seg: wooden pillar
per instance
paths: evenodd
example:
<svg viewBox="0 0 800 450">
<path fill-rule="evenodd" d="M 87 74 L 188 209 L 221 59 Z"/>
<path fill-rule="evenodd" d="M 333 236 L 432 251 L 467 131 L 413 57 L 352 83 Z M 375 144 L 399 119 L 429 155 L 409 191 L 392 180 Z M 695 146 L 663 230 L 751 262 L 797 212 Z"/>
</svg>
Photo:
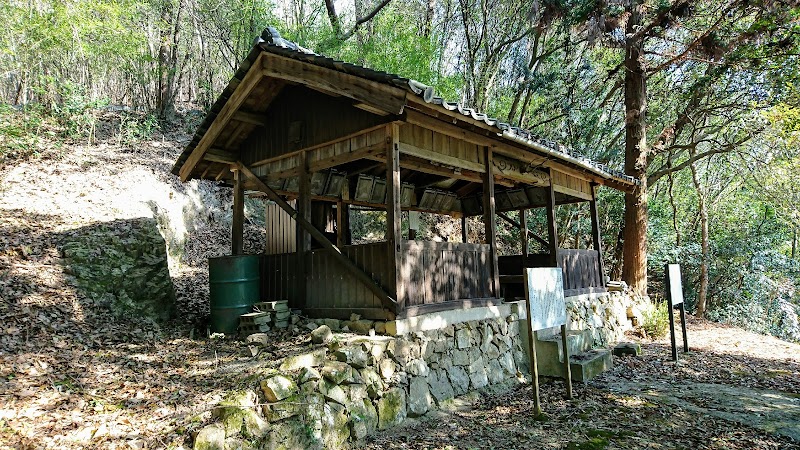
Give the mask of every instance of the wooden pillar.
<svg viewBox="0 0 800 450">
<path fill-rule="evenodd" d="M 244 193 L 242 176 L 239 169 L 233 170 L 234 177 L 233 196 L 232 231 L 231 235 L 232 239 L 232 244 L 231 255 L 239 255 L 243 254 L 243 236 L 244 214 Z"/>
<path fill-rule="evenodd" d="M 555 192 L 553 182 L 552 169 L 550 172 L 550 185 L 548 189 L 546 197 L 547 209 L 547 222 L 549 241 L 550 261 L 551 267 L 558 267 L 558 259 L 557 255 L 558 247 L 558 233 L 555 212 L 556 201 L 555 200 Z"/>
<path fill-rule="evenodd" d="M 296 306 L 301 309 L 305 307 L 307 298 L 308 259 L 309 259 L 311 247 L 311 234 L 296 220 L 296 286 L 298 302 Z M 306 222 L 311 223 L 311 191 L 310 184 L 311 176 L 309 172 L 306 151 L 299 154 L 300 160 L 300 170 L 298 188 L 299 190 L 297 202 L 297 206 L 298 216 L 302 217 Z"/>
<path fill-rule="evenodd" d="M 527 219 L 526 208 L 519 211 L 520 228 L 521 244 L 521 252 L 524 258 L 527 258 L 529 251 L 529 240 L 527 223 Z"/>
<path fill-rule="evenodd" d="M 337 211 L 336 222 L 336 235 L 337 241 L 336 245 L 340 248 L 345 245 L 346 230 L 345 227 L 345 206 L 344 202 L 340 200 L 337 203 L 336 207 Z"/>
<path fill-rule="evenodd" d="M 399 310 L 394 312 L 398 314 L 404 305 L 404 297 L 402 287 L 397 284 L 399 280 L 398 271 L 402 248 L 401 219 L 401 208 L 400 204 L 401 190 L 399 153 L 399 126 L 396 122 L 386 127 L 387 134 L 386 143 L 386 193 L 387 229 L 386 233 L 388 273 L 387 287 L 390 296 L 395 296 Z"/>
<path fill-rule="evenodd" d="M 461 217 L 461 226 L 462 242 L 464 243 L 468 243 L 468 225 L 467 218 L 468 217 L 465 216 Z"/>
<path fill-rule="evenodd" d="M 591 184 L 591 193 L 590 210 L 592 229 L 593 247 L 598 253 L 598 268 L 601 286 L 605 286 L 603 261 L 602 246 L 601 233 L 599 225 L 599 218 L 597 206 L 596 192 L 597 186 L 596 182 Z"/>
<path fill-rule="evenodd" d="M 498 268 L 496 231 L 495 210 L 495 192 L 493 170 L 493 155 L 490 147 L 484 147 L 484 154 L 485 172 L 483 175 L 483 206 L 484 211 L 483 215 L 485 230 L 486 240 L 490 247 L 491 281 L 492 291 L 495 298 L 500 298 L 499 272 Z"/>
</svg>

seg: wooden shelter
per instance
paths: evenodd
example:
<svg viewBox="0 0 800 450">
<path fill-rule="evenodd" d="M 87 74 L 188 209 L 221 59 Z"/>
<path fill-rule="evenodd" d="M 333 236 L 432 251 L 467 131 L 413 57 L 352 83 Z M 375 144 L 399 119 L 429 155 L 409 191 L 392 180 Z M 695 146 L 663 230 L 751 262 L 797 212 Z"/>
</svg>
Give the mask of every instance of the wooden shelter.
<svg viewBox="0 0 800 450">
<path fill-rule="evenodd" d="M 539 140 L 527 132 L 435 96 L 432 88 L 410 79 L 326 58 L 281 38 L 275 30 L 267 28 L 172 169 L 182 180 L 201 179 L 224 181 L 234 188 L 233 254 L 242 253 L 243 191 L 259 191 L 275 203 L 267 207 L 267 251 L 262 260 L 262 298 L 289 298 L 291 306 L 315 317 L 348 318 L 352 312 L 373 320 L 413 316 L 425 312 L 487 305 L 502 301 L 503 285 L 510 293 L 521 280 L 522 267 L 562 266 L 567 295 L 604 290 L 595 189 L 599 184 L 626 191 L 635 181 L 551 142 Z M 422 211 L 461 217 L 482 216 L 486 243 L 462 242 L 420 242 L 402 235 L 401 211 Z M 547 208 L 548 236 L 535 237 L 549 248 L 545 254 L 528 254 L 524 219 L 519 224 L 523 236 L 522 255 L 497 257 L 496 219 L 508 211 L 520 211 L 521 217 L 531 208 Z M 558 249 L 554 206 L 574 202 L 591 202 L 593 250 Z M 385 242 L 351 246 L 347 211 L 353 206 L 385 210 L 387 227 Z"/>
</svg>

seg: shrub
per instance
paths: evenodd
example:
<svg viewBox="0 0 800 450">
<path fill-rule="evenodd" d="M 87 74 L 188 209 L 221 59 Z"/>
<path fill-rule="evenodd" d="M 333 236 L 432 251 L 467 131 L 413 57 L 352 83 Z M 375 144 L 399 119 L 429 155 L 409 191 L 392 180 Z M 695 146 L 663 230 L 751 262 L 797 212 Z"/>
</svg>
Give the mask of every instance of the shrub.
<svg viewBox="0 0 800 450">
<path fill-rule="evenodd" d="M 666 302 L 660 302 L 658 303 L 650 303 L 642 310 L 642 328 L 648 336 L 655 339 L 665 336 L 667 334 L 669 325 L 669 315 Z"/>
</svg>

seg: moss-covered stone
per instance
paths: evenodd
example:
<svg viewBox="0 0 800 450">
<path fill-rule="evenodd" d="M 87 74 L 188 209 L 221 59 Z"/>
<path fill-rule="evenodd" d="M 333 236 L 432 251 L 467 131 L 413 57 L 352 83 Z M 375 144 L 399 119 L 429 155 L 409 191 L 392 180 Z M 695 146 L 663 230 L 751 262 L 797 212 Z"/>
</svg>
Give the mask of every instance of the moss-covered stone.
<svg viewBox="0 0 800 450">
<path fill-rule="evenodd" d="M 266 379 L 261 382 L 261 388 L 268 402 L 276 402 L 296 394 L 298 390 L 296 384 L 289 378 L 281 375 L 277 375 Z"/>
<path fill-rule="evenodd" d="M 262 438 L 269 430 L 269 425 L 259 414 L 257 408 L 257 398 L 254 392 L 248 390 L 246 391 L 240 391 L 229 394 L 213 411 L 213 415 L 220 419 L 220 423 L 225 431 L 227 437 L 239 435 L 250 438 Z"/>
<path fill-rule="evenodd" d="M 165 241 L 159 232 L 158 225 L 154 219 L 142 218 L 94 225 L 69 234 L 62 248 L 67 273 L 74 276 L 76 286 L 98 305 L 109 308 L 114 315 L 120 318 L 148 318 L 161 322 L 171 319 L 175 313 L 175 297 L 168 267 Z"/>
<path fill-rule="evenodd" d="M 196 436 L 193 448 L 195 450 L 225 450 L 225 439 L 226 435 L 224 427 L 220 424 L 216 423 L 204 427 Z"/>
<path fill-rule="evenodd" d="M 378 420 L 378 429 L 383 430 L 398 425 L 404 421 L 407 415 L 406 408 L 406 396 L 405 391 L 399 388 L 392 388 L 385 393 L 381 399 L 377 402 Z"/>
</svg>

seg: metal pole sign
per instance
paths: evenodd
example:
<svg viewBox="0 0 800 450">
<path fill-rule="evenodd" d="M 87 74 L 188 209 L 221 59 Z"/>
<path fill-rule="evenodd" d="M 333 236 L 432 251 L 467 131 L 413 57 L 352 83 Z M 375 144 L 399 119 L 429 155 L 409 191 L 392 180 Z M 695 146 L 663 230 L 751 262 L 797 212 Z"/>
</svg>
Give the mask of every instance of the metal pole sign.
<svg viewBox="0 0 800 450">
<path fill-rule="evenodd" d="M 677 362 L 677 348 L 675 332 L 675 327 L 674 308 L 678 307 L 680 314 L 684 351 L 689 352 L 687 337 L 685 311 L 680 268 L 680 264 L 667 264 L 665 267 L 665 281 L 666 295 L 668 302 L 668 307 L 670 328 L 671 340 L 672 360 Z"/>
<path fill-rule="evenodd" d="M 563 274 L 561 268 L 524 268 L 524 284 L 526 300 L 526 311 L 529 324 L 528 331 L 534 390 L 534 407 L 536 416 L 542 413 L 540 402 L 537 363 L 535 344 L 538 330 L 560 326 L 562 339 L 563 359 L 566 375 L 567 398 L 572 398 L 572 385 L 566 329 L 567 315 L 563 287 Z"/>
</svg>

